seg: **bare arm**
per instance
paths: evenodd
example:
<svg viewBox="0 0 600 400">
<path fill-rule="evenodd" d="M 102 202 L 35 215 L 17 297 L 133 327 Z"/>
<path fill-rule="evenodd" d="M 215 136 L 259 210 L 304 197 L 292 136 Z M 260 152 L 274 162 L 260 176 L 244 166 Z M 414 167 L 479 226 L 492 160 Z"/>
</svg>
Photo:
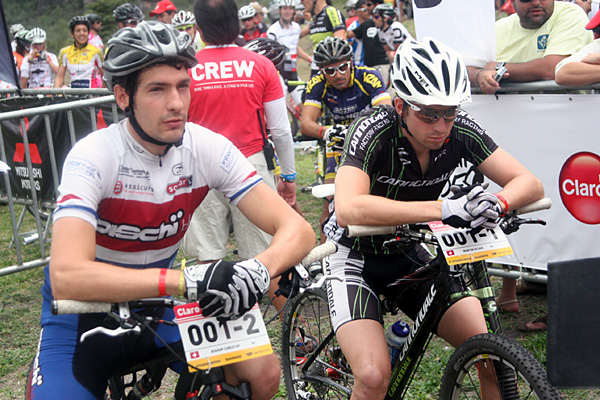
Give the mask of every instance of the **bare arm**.
<svg viewBox="0 0 600 400">
<path fill-rule="evenodd" d="M 67 299 L 89 301 L 103 301 L 112 302 L 125 301 L 149 297 L 158 296 L 159 269 L 154 268 L 145 270 L 120 267 L 95 261 L 95 231 L 93 226 L 82 219 L 71 217 L 64 217 L 56 221 L 53 228 L 53 237 L 51 249 L 50 274 L 53 294 L 56 299 Z M 168 294 L 178 294 L 179 270 L 168 270 L 166 280 L 166 289 Z"/>
<path fill-rule="evenodd" d="M 342 29 L 341 30 L 335 31 L 333 34 L 334 37 L 337 37 L 342 39 L 346 39 L 346 30 Z"/>
<path fill-rule="evenodd" d="M 555 79 L 557 84 L 566 86 L 591 84 L 600 82 L 600 53 L 590 53 L 579 62 L 570 62 L 562 66 L 556 73 Z"/>
<path fill-rule="evenodd" d="M 58 69 L 58 73 L 56 74 L 54 87 L 57 88 L 61 88 L 63 85 L 66 72 L 66 66 L 59 66 Z"/>
<path fill-rule="evenodd" d="M 307 136 L 316 138 L 320 138 L 319 133 L 321 126 L 317 121 L 322 112 L 322 110 L 314 105 L 305 103 L 303 109 L 301 116 L 300 123 L 300 130 L 302 134 Z"/>
<path fill-rule="evenodd" d="M 537 59 L 522 63 L 508 63 L 505 65 L 509 74 L 506 79 L 516 82 L 527 82 L 543 80 L 554 80 L 555 76 L 555 69 L 557 64 L 562 60 L 568 56 L 565 55 L 548 55 L 543 58 Z M 485 69 L 495 69 L 495 63 L 488 63 Z"/>
<path fill-rule="evenodd" d="M 259 228 L 273 236 L 270 246 L 255 257 L 268 267 L 271 277 L 277 276 L 292 266 L 300 262 L 305 255 L 315 246 L 316 237 L 311 225 L 264 183 L 261 183 L 254 188 L 239 202 L 238 207 L 247 218 Z"/>
<path fill-rule="evenodd" d="M 304 51 L 300 45 L 298 45 L 297 48 L 297 53 L 298 57 L 310 63 L 312 59 L 311 59 L 310 55 L 309 55 Z"/>
<path fill-rule="evenodd" d="M 396 225 L 441 220 L 442 216 L 442 203 L 437 201 L 425 201 L 407 202 L 388 199 L 384 197 L 369 195 L 370 179 L 366 173 L 358 168 L 350 166 L 342 166 L 337 171 L 335 183 L 335 204 L 336 216 L 339 224 L 344 227 L 351 224 L 382 226 L 389 225 Z"/>
<path fill-rule="evenodd" d="M 20 84 L 21 88 L 28 88 L 28 79 L 29 78 L 21 76 L 23 77 L 20 77 Z"/>
</svg>

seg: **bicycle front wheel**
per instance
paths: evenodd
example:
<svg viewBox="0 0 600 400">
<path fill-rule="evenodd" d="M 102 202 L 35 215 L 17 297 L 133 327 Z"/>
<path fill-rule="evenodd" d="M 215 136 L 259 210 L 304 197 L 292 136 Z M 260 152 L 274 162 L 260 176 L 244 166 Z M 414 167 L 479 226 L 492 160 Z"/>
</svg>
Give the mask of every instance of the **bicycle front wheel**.
<svg viewBox="0 0 600 400">
<path fill-rule="evenodd" d="M 528 351 L 515 341 L 507 337 L 494 334 L 481 334 L 467 340 L 457 348 L 447 364 L 442 380 L 439 399 L 444 400 L 475 399 L 484 399 L 482 392 L 495 394 L 490 398 L 496 398 L 499 392 L 503 400 L 530 399 L 562 399 L 557 391 L 548 383 L 545 370 L 542 366 Z"/>
<path fill-rule="evenodd" d="M 330 319 L 327 299 L 325 292 L 319 289 L 305 292 L 293 298 L 286 307 L 282 324 L 282 365 L 288 400 L 337 399 L 350 399 L 354 379 L 335 337 Z"/>
</svg>

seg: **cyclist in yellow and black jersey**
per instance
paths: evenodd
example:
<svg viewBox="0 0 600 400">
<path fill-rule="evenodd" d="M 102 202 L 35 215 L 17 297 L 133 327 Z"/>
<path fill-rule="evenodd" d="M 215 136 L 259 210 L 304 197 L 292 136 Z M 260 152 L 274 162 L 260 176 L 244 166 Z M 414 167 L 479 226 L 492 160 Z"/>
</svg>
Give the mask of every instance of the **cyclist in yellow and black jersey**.
<svg viewBox="0 0 600 400">
<path fill-rule="evenodd" d="M 313 51 L 319 43 L 326 38 L 333 36 L 345 39 L 346 35 L 346 30 L 345 21 L 340 11 L 328 4 L 326 0 L 301 0 L 306 12 L 312 13 L 313 17 L 309 24 L 302 29 L 301 34 L 301 38 L 309 34 L 313 45 Z M 311 77 L 319 72 L 319 68 L 314 61 L 311 64 Z"/>
<path fill-rule="evenodd" d="M 74 39 L 74 44 L 62 49 L 59 54 L 59 70 L 55 80 L 55 87 L 59 88 L 63 86 L 66 73 L 68 70 L 70 77 L 70 87 L 75 88 L 98 88 L 97 73 L 102 74 L 103 70 L 103 59 L 101 51 L 96 47 L 88 43 L 88 39 L 90 23 L 85 16 L 74 16 L 69 23 L 69 29 Z"/>
</svg>

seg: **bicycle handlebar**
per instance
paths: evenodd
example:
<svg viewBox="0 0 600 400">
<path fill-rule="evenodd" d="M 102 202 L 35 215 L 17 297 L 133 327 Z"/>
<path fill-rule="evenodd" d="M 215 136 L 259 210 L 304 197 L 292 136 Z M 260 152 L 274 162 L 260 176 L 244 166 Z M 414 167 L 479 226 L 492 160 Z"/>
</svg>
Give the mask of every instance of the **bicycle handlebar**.
<svg viewBox="0 0 600 400">
<path fill-rule="evenodd" d="M 354 225 L 349 225 L 346 230 L 349 237 L 367 236 L 374 235 L 378 235 L 395 234 L 397 230 L 397 226 L 376 226 Z M 551 207 L 552 203 L 549 198 L 544 198 L 542 199 L 522 207 L 513 211 L 514 215 L 523 214 L 548 209 Z"/>
<path fill-rule="evenodd" d="M 103 313 L 107 313 L 111 311 L 115 303 L 105 302 L 98 302 L 71 300 L 52 300 L 52 311 L 53 315 L 70 314 Z M 178 305 L 187 303 L 187 301 L 178 300 L 166 297 L 164 298 L 153 298 L 136 300 L 128 302 L 129 306 L 134 308 L 153 307 L 172 307 Z M 312 249 L 306 257 L 302 260 L 301 264 L 306 267 L 310 266 L 312 263 L 320 260 L 328 255 L 335 253 L 337 250 L 337 245 L 333 242 L 328 242 Z"/>
</svg>

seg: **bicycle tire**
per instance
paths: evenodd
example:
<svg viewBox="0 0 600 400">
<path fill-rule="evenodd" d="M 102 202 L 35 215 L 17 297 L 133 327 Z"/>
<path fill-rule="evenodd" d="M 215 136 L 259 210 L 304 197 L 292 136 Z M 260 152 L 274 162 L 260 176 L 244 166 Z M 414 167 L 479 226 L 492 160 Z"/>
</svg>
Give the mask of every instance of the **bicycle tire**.
<svg viewBox="0 0 600 400">
<path fill-rule="evenodd" d="M 488 333 L 475 336 L 467 340 L 456 349 L 446 366 L 442 380 L 439 396 L 440 400 L 481 399 L 481 395 L 479 386 L 478 361 L 492 360 L 495 366 L 500 365 L 510 372 L 508 380 L 503 380 L 505 386 L 518 388 L 518 390 L 503 390 L 497 379 L 498 389 L 505 392 L 503 396 L 504 400 L 536 398 L 542 400 L 558 399 L 562 398 L 556 390 L 548 383 L 545 370 L 539 362 L 533 355 L 518 343 L 508 337 Z M 517 385 L 514 387 L 515 377 Z"/>
<path fill-rule="evenodd" d="M 319 289 L 305 292 L 294 297 L 285 308 L 282 326 L 282 365 L 284 378 L 288 399 L 292 400 L 337 399 L 349 399 L 354 380 L 349 367 L 334 336 L 330 318 L 327 297 L 323 290 Z M 307 371 L 303 373 L 301 368 L 311 357 L 314 351 L 322 348 Z M 330 336 L 331 340 L 325 340 Z"/>
</svg>

